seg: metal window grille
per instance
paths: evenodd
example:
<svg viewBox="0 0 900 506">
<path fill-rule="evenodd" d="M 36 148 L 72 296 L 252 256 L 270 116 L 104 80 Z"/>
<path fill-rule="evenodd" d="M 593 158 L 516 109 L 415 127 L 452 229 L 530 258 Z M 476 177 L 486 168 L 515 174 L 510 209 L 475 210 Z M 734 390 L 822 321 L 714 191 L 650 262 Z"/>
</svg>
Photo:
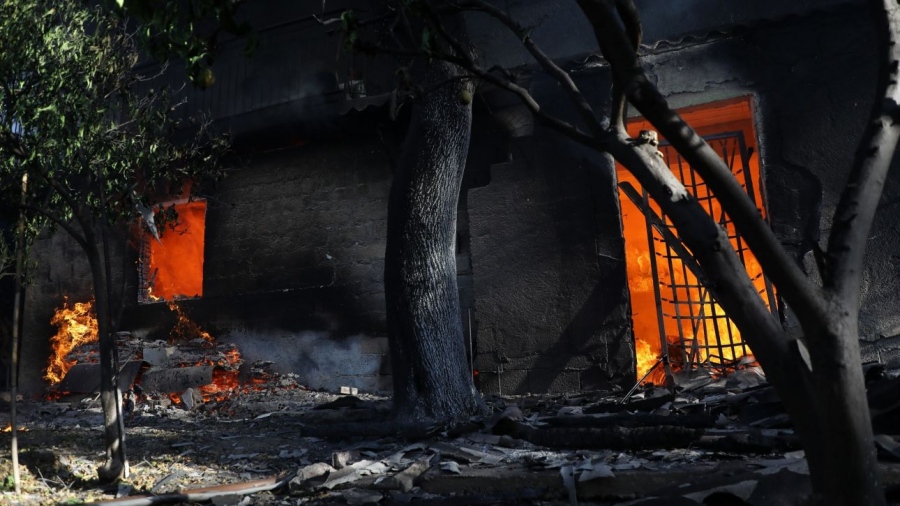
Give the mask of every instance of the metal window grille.
<svg viewBox="0 0 900 506">
<path fill-rule="evenodd" d="M 664 350 L 673 364 L 681 363 L 687 370 L 702 366 L 725 370 L 733 366 L 738 359 L 751 353 L 731 321 L 717 304 L 713 295 L 704 284 L 694 268 L 683 260 L 684 249 L 671 240 L 678 234 L 669 219 L 663 214 L 660 218 L 664 227 L 670 232 L 668 239 L 652 225 L 651 216 L 646 216 L 652 276 L 658 282 L 654 284 L 661 341 L 668 344 L 668 350 Z M 745 267 L 751 254 L 746 244 L 705 183 L 671 146 L 662 143 L 659 148 L 670 168 L 700 204 L 726 231 L 737 254 Z M 720 154 L 742 186 L 755 202 L 755 191 L 749 167 L 749 154 L 742 131 L 736 131 L 704 137 L 708 144 Z M 772 286 L 760 271 L 753 280 L 761 295 L 773 311 L 776 307 Z M 644 208 L 649 209 L 648 194 L 643 191 Z"/>
<path fill-rule="evenodd" d="M 150 239 L 148 234 L 142 234 L 141 238 L 139 255 L 138 260 L 138 284 L 139 288 L 138 295 L 138 303 L 144 303 L 153 302 L 150 296 L 152 292 L 156 274 L 155 270 L 151 273 L 151 264 L 150 260 L 151 256 L 151 249 Z"/>
</svg>

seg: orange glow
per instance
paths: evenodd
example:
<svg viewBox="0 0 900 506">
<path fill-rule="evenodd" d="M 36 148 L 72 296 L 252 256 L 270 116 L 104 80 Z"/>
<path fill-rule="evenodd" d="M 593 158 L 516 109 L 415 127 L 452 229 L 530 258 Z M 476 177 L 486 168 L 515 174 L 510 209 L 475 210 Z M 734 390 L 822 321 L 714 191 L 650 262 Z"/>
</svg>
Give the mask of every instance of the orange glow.
<svg viewBox="0 0 900 506">
<path fill-rule="evenodd" d="M 234 347 L 221 353 L 222 358 L 215 360 L 209 357 L 203 359 L 193 365 L 200 366 L 204 365 L 214 366 L 212 383 L 199 387 L 204 403 L 212 400 L 221 401 L 225 399 L 241 385 L 238 379 L 239 373 L 238 369 L 243 362 L 240 352 Z M 212 336 L 189 318 L 177 303 L 170 301 L 168 305 L 169 309 L 177 313 L 178 319 L 170 334 L 169 339 L 171 343 L 181 340 L 193 340 L 199 338 L 205 340 L 210 346 L 216 341 Z M 181 400 L 179 394 L 170 394 L 170 399 L 177 404 Z"/>
<path fill-rule="evenodd" d="M 12 426 L 11 424 L 7 424 L 7 426 L 1 429 L 0 428 L 0 432 L 12 432 Z M 29 430 L 23 426 L 22 426 L 17 429 L 18 432 L 24 432 Z"/>
<path fill-rule="evenodd" d="M 70 391 L 60 390 L 51 388 L 46 391 L 44 395 L 44 400 L 54 401 L 62 399 L 70 395 L 71 393 Z"/>
<path fill-rule="evenodd" d="M 203 395 L 204 402 L 212 400 L 221 401 L 225 399 L 236 389 L 240 386 L 238 379 L 238 370 L 228 370 L 217 368 L 213 370 L 213 383 L 200 387 L 199 389 Z"/>
<path fill-rule="evenodd" d="M 199 338 L 211 343 L 215 341 L 213 337 L 207 332 L 203 330 L 185 314 L 181 307 L 176 303 L 171 301 L 167 303 L 168 308 L 177 314 L 177 320 L 175 325 L 170 332 L 169 339 L 169 343 L 174 343 L 179 340 L 183 340 L 187 341 Z"/>
<path fill-rule="evenodd" d="M 240 352 L 234 348 L 223 353 L 223 359 L 221 359 L 213 365 L 219 366 L 213 370 L 213 383 L 198 388 L 203 395 L 204 402 L 208 402 L 212 400 L 221 401 L 225 399 L 240 386 L 238 368 L 243 362 Z"/>
<path fill-rule="evenodd" d="M 162 232 L 159 243 L 154 239 L 149 239 L 149 270 L 152 283 L 150 288 L 153 293 L 152 300 L 164 299 L 171 300 L 177 297 L 202 297 L 203 279 L 204 237 L 206 206 L 205 200 L 176 205 L 177 223 L 174 228 L 166 227 Z"/>
<path fill-rule="evenodd" d="M 76 362 L 66 360 L 66 356 L 76 347 L 82 344 L 98 341 L 98 325 L 93 310 L 92 301 L 81 303 L 76 303 L 70 307 L 67 300 L 64 300 L 63 306 L 57 310 L 50 323 L 58 328 L 57 334 L 51 338 L 51 354 L 47 370 L 44 377 L 53 385 L 59 383 Z"/>
<path fill-rule="evenodd" d="M 657 256 L 657 280 L 653 278 L 647 223 L 644 215 L 624 193 L 620 192 L 627 265 L 635 338 L 637 377 L 641 378 L 656 362 L 661 353 L 660 331 L 664 333 L 668 348 L 679 347 L 678 353 L 695 364 L 707 362 L 714 364 L 733 362 L 743 354 L 744 346 L 733 347 L 741 342 L 740 333 L 731 321 L 725 318 L 723 308 L 711 302 L 710 294 L 702 288 L 694 275 L 677 257 L 670 259 L 662 255 L 667 248 L 657 232 L 653 232 L 654 249 Z M 748 147 L 754 148 L 747 164 L 757 206 L 765 216 L 759 165 L 750 99 L 745 97 L 678 111 L 682 116 L 701 135 L 711 135 L 729 132 L 741 132 Z M 685 179 L 692 177 L 686 163 L 671 149 L 665 160 L 674 174 L 687 184 L 695 182 L 697 199 L 718 222 L 724 214 L 717 199 L 703 200 L 712 196 L 698 175 L 692 182 Z M 766 294 L 766 286 L 761 267 L 749 249 L 743 251 L 743 260 L 749 276 L 760 293 Z M 628 123 L 629 135 L 636 138 L 641 130 L 656 130 L 643 118 L 635 118 Z M 617 166 L 618 182 L 628 182 L 641 192 L 641 184 L 623 167 Z M 661 307 L 657 307 L 654 287 L 672 285 L 677 286 L 667 297 L 663 293 Z M 646 379 L 647 383 L 662 384 L 665 379 L 663 368 L 659 367 Z M 726 229 L 737 249 L 736 231 L 733 224 L 728 223 Z M 648 205 L 660 216 L 660 207 L 651 200 Z M 679 320 L 685 344 L 682 350 L 679 335 Z M 742 185 L 745 180 L 745 173 L 735 173 Z M 672 356 L 673 367 L 681 366 Z M 663 316 L 663 322 L 658 321 L 660 309 Z M 724 318 L 709 318 L 714 315 Z"/>
<path fill-rule="evenodd" d="M 640 339 L 636 339 L 635 344 L 636 364 L 639 378 L 643 377 L 647 372 L 657 364 L 659 356 L 658 347 L 654 350 L 646 340 Z M 645 383 L 663 384 L 665 379 L 665 369 L 661 366 L 657 366 L 649 376 L 645 379 Z"/>
</svg>

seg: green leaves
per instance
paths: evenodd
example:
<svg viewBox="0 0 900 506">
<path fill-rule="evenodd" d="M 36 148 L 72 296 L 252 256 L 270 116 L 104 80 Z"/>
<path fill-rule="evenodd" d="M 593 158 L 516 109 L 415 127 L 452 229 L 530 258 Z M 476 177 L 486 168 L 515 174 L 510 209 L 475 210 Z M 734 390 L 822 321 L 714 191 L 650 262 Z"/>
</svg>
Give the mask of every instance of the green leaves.
<svg viewBox="0 0 900 506">
<path fill-rule="evenodd" d="M 29 208 L 40 210 L 40 215 L 65 225 L 77 214 L 80 220 L 109 224 L 126 222 L 140 215 L 132 196 L 133 189 L 146 202 L 169 199 L 171 193 L 180 194 L 185 180 L 218 175 L 227 145 L 201 125 L 197 136 L 182 143 L 174 143 L 169 136 L 174 130 L 172 98 L 167 89 L 136 92 L 141 87 L 132 68 L 137 59 L 137 50 L 130 35 L 102 9 L 84 7 L 81 2 L 46 0 L 0 1 L 0 151 L 0 199 L 17 206 L 22 174 L 29 174 Z"/>
<path fill-rule="evenodd" d="M 427 26 L 425 26 L 422 31 L 421 48 L 424 54 L 430 57 L 434 55 L 437 51 L 437 43 L 436 36 L 437 32 L 433 29 Z"/>
<path fill-rule="evenodd" d="M 246 39 L 245 54 L 251 54 L 259 41 L 248 23 L 238 20 L 237 9 L 242 2 L 230 0 L 116 0 L 114 9 L 142 25 L 139 33 L 141 45 L 156 59 L 162 61 L 176 57 L 186 62 L 190 81 L 201 89 L 213 84 L 214 79 L 209 79 L 216 49 L 222 34 L 226 33 Z M 112 0 L 104 0 L 112 7 Z"/>
<path fill-rule="evenodd" d="M 358 20 L 353 10 L 343 11 L 340 17 L 341 23 L 341 30 L 344 35 L 343 47 L 347 51 L 353 51 L 356 47 L 359 41 L 359 30 Z"/>
</svg>

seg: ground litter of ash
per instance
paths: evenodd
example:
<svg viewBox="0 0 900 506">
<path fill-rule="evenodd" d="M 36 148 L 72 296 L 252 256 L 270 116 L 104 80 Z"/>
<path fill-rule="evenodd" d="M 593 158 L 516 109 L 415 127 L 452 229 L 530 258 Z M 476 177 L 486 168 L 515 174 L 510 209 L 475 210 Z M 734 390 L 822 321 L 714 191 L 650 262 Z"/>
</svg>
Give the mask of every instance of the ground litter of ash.
<svg viewBox="0 0 900 506">
<path fill-rule="evenodd" d="M 159 399 L 137 401 L 125 420 L 131 476 L 116 486 L 99 486 L 95 470 L 104 458 L 101 408 L 93 395 L 62 401 L 20 401 L 19 445 L 24 491 L 17 496 L 10 489 L 10 455 L 0 455 L 0 503 L 30 505 L 101 501 L 122 505 L 176 503 L 228 505 L 371 504 L 511 504 L 534 505 L 595 504 L 659 505 L 666 504 L 764 504 L 768 506 L 799 504 L 809 493 L 808 472 L 802 450 L 773 390 L 758 373 L 747 373 L 724 380 L 702 375 L 681 375 L 674 390 L 646 387 L 623 403 L 622 392 L 512 397 L 486 396 L 490 414 L 457 424 L 399 428 L 390 421 L 390 399 L 366 394 L 348 395 L 281 386 L 238 392 L 225 400 L 187 405 Z M 883 476 L 889 491 L 900 482 L 899 446 L 890 431 L 877 429 Z M 871 373 L 870 400 L 875 406 L 897 405 L 899 379 Z M 894 428 L 898 410 L 880 410 L 875 422 Z M 10 436 L 3 432 L 0 444 L 9 449 Z"/>
</svg>

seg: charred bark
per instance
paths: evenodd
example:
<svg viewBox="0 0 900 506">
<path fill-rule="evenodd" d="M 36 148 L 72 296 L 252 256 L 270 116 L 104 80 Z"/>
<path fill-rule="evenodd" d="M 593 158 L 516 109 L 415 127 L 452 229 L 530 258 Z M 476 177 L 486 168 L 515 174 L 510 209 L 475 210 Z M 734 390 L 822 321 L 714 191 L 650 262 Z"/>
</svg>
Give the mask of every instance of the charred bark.
<svg viewBox="0 0 900 506">
<path fill-rule="evenodd" d="M 461 323 L 456 277 L 455 245 L 456 211 L 470 135 L 472 83 L 462 77 L 458 68 L 445 62 L 416 62 L 411 71 L 422 88 L 422 93 L 414 102 L 408 129 L 396 167 L 388 203 L 388 227 L 384 274 L 387 322 L 392 364 L 395 418 L 402 423 L 418 423 L 431 420 L 447 420 L 469 416 L 481 410 L 483 405 L 475 389 L 466 361 L 466 352 Z"/>
</svg>

